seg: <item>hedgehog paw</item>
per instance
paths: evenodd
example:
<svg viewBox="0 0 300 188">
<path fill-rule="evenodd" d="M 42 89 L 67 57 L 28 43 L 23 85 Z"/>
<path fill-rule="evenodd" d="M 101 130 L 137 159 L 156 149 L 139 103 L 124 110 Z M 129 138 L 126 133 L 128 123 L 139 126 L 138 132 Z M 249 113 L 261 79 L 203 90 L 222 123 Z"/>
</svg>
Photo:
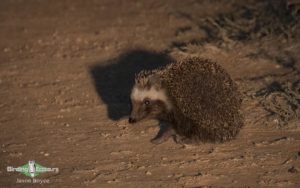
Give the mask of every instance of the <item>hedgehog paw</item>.
<svg viewBox="0 0 300 188">
<path fill-rule="evenodd" d="M 168 140 L 172 135 L 171 133 L 167 132 L 165 133 L 161 134 L 163 135 L 158 134 L 155 138 L 151 139 L 151 143 L 156 144 L 160 144 Z"/>
<path fill-rule="evenodd" d="M 173 136 L 173 140 L 178 144 L 182 144 L 183 145 L 188 144 L 192 144 L 193 143 L 191 139 L 181 136 L 177 134 Z"/>
<path fill-rule="evenodd" d="M 156 136 L 156 137 L 151 140 L 151 143 L 156 144 L 160 144 L 168 140 L 168 139 L 174 135 L 175 135 L 175 131 L 169 126 L 170 127 L 165 127 L 160 129 L 160 130 Z"/>
<path fill-rule="evenodd" d="M 154 144 L 160 144 L 164 142 L 165 142 L 165 140 L 161 138 L 153 138 L 152 140 L 151 138 L 151 143 Z"/>
</svg>

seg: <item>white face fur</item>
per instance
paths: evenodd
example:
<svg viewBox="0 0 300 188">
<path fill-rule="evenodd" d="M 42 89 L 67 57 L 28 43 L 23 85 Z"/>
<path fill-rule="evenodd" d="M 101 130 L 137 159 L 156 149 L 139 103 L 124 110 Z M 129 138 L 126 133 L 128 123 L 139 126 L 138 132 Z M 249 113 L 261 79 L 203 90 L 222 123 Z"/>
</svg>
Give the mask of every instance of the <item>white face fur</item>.
<svg viewBox="0 0 300 188">
<path fill-rule="evenodd" d="M 134 87 L 131 94 L 131 100 L 136 101 L 144 101 L 145 99 L 154 100 L 158 100 L 163 101 L 166 105 L 166 106 L 169 111 L 172 107 L 170 101 L 169 101 L 165 91 L 166 90 L 160 89 L 159 90 L 154 87 L 152 87 L 149 89 L 140 89 L 136 87 Z"/>
</svg>

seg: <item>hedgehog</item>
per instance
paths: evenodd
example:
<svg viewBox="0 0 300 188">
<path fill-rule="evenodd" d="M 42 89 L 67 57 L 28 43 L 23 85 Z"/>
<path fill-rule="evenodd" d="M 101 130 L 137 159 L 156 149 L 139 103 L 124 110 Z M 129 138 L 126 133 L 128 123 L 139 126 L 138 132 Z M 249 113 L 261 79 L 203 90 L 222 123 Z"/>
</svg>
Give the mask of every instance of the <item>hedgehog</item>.
<svg viewBox="0 0 300 188">
<path fill-rule="evenodd" d="M 178 61 L 173 62 L 164 67 L 149 71 L 143 70 L 135 76 L 135 82 L 130 96 L 132 109 L 128 121 L 132 124 L 145 119 L 155 119 L 160 122 L 161 128 L 159 132 L 150 142 L 157 144 L 163 143 L 172 137 L 176 143 L 193 143 L 206 142 L 221 143 L 235 138 L 243 124 L 243 117 L 240 110 L 242 99 L 237 86 L 226 71 L 219 65 L 211 60 L 197 57 L 189 57 Z"/>
</svg>

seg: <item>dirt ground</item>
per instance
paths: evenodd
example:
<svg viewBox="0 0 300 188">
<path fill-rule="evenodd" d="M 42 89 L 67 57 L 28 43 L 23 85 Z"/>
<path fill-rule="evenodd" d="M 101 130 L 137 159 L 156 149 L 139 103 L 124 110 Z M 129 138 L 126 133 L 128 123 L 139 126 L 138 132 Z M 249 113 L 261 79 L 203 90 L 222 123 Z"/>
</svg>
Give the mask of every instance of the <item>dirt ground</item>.
<svg viewBox="0 0 300 188">
<path fill-rule="evenodd" d="M 146 1 L 78 0 L 1 0 L 0 6 L 0 187 L 133 187 L 300 187 L 300 30 L 299 1 L 289 1 L 187 0 Z M 164 64 L 171 58 L 175 59 L 184 56 L 198 56 L 212 59 L 223 66 L 237 83 L 244 98 L 242 110 L 245 118 L 245 125 L 235 140 L 221 144 L 204 143 L 196 146 L 188 145 L 178 145 L 171 140 L 159 145 L 154 145 L 149 142 L 159 129 L 156 121 L 146 121 L 133 126 L 126 123 L 130 107 L 128 96 L 133 83 L 134 74 L 143 69 L 152 69 Z M 17 172 L 7 172 L 7 166 L 19 167 L 25 164 L 31 159 L 46 167 L 59 167 L 59 173 L 44 173 L 35 178 L 50 180 L 45 184 L 17 183 L 17 179 L 32 179 Z"/>
</svg>

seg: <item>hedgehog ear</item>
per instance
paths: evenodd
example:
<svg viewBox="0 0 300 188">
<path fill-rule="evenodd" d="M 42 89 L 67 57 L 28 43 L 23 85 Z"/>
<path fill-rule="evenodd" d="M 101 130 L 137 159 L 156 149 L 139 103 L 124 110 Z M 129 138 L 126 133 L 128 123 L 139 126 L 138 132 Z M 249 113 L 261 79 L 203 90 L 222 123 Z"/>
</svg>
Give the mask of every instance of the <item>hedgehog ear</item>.
<svg viewBox="0 0 300 188">
<path fill-rule="evenodd" d="M 156 88 L 156 89 L 160 89 L 162 84 L 162 82 L 159 76 L 157 75 L 152 75 L 149 80 L 150 84 Z"/>
</svg>

